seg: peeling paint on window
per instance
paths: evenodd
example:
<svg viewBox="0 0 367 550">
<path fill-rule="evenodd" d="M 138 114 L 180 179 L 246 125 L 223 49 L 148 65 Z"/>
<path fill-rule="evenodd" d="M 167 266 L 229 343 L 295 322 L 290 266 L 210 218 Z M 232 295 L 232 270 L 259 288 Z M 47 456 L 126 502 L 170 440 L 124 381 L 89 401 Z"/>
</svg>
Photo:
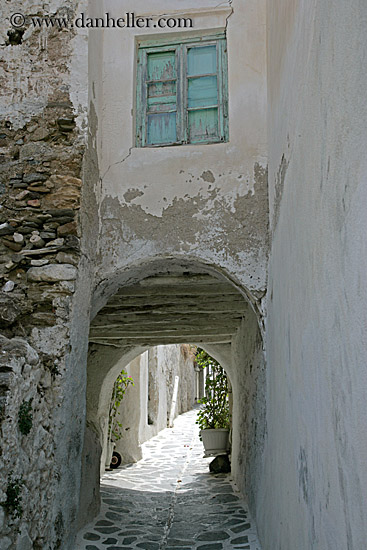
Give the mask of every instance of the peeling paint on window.
<svg viewBox="0 0 367 550">
<path fill-rule="evenodd" d="M 138 59 L 137 113 L 137 131 L 136 142 L 138 147 L 220 142 L 228 140 L 227 115 L 227 76 L 226 43 L 224 34 L 177 43 L 165 44 L 140 44 Z"/>
</svg>

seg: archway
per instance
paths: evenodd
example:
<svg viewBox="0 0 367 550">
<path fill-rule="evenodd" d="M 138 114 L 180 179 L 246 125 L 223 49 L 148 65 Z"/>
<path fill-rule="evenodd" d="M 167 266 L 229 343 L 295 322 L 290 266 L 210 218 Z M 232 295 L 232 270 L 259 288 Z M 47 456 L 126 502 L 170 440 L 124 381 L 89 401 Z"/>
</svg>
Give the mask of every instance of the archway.
<svg viewBox="0 0 367 550">
<path fill-rule="evenodd" d="M 80 524 L 84 523 L 98 511 L 99 466 L 107 428 L 107 407 L 113 384 L 119 372 L 136 357 L 153 346 L 168 344 L 193 343 L 205 349 L 222 364 L 230 378 L 233 389 L 233 470 L 239 485 L 249 498 L 250 505 L 255 503 L 257 482 L 261 474 L 261 453 L 265 427 L 265 367 L 261 334 L 258 321 L 249 293 L 237 286 L 224 274 L 214 267 L 195 262 L 187 263 L 167 257 L 134 267 L 104 282 L 95 292 L 94 317 L 91 323 L 89 343 L 87 406 L 87 422 L 82 482 Z M 243 448 L 252 450 L 243 458 Z"/>
</svg>

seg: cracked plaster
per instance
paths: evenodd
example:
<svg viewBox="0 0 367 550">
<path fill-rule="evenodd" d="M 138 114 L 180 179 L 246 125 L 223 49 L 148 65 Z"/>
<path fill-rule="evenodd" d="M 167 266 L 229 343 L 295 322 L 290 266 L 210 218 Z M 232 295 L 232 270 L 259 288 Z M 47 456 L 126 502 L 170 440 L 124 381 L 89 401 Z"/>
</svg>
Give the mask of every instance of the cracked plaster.
<svg viewBox="0 0 367 550">
<path fill-rule="evenodd" d="M 98 194 L 100 192 L 99 215 L 103 222 L 99 243 L 97 282 L 143 260 L 163 256 L 190 257 L 199 259 L 238 276 L 242 285 L 253 290 L 265 290 L 268 240 L 267 168 L 265 122 L 266 85 L 264 28 L 260 20 L 265 6 L 256 2 L 256 11 L 251 2 L 245 5 L 241 2 L 220 3 L 210 0 L 202 1 L 200 9 L 190 0 L 183 2 L 161 2 L 157 10 L 155 3 L 135 2 L 135 12 L 143 15 L 169 12 L 173 15 L 192 12 L 195 24 L 191 34 L 227 28 L 229 59 L 229 142 L 207 145 L 146 148 L 134 148 L 134 87 L 135 39 L 145 34 L 152 39 L 152 31 L 124 29 L 124 33 L 106 32 L 91 47 L 99 54 L 91 70 L 91 91 L 98 121 L 96 144 L 100 169 Z M 113 17 L 127 9 L 129 3 L 111 0 L 102 5 Z M 249 62 L 244 64 L 234 51 L 249 51 Z M 116 101 L 116 89 L 120 90 L 125 102 Z M 94 2 L 92 16 L 97 16 L 100 10 Z M 167 34 L 157 30 L 154 37 Z M 238 115 L 239 110 L 245 119 L 245 125 Z"/>
</svg>

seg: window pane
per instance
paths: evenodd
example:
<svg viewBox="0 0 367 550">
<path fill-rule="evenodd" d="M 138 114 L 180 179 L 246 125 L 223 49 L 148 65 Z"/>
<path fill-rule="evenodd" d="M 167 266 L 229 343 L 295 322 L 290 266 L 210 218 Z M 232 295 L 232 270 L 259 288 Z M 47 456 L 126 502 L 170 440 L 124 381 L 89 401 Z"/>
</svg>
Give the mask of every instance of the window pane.
<svg viewBox="0 0 367 550">
<path fill-rule="evenodd" d="M 148 98 L 147 102 L 148 106 L 148 111 L 150 112 L 169 111 L 176 110 L 176 81 L 169 81 L 167 82 L 161 82 L 148 84 Z"/>
<path fill-rule="evenodd" d="M 175 112 L 171 113 L 153 114 L 148 114 L 147 143 L 150 144 L 159 144 L 176 142 L 177 139 L 176 134 L 176 113 Z"/>
<path fill-rule="evenodd" d="M 172 79 L 176 78 L 176 60 L 175 51 L 166 52 L 152 53 L 148 54 L 148 80 L 157 80 Z"/>
<path fill-rule="evenodd" d="M 164 82 L 148 83 L 148 97 L 159 97 L 176 95 L 176 80 Z"/>
<path fill-rule="evenodd" d="M 176 104 L 174 103 L 170 104 L 157 102 L 150 102 L 149 100 L 148 105 L 148 114 L 153 113 L 172 112 L 176 112 Z"/>
<path fill-rule="evenodd" d="M 202 40 L 190 40 L 185 38 L 182 43 L 167 41 L 146 43 L 139 51 L 137 93 L 136 142 L 137 146 L 166 146 L 187 143 L 197 144 L 218 142 L 227 138 L 227 97 L 224 84 L 227 78 L 225 39 L 209 37 Z"/>
<path fill-rule="evenodd" d="M 188 76 L 196 75 L 213 73 L 217 73 L 217 66 L 216 45 L 200 47 L 193 47 L 188 50 Z"/>
<path fill-rule="evenodd" d="M 190 79 L 188 81 L 188 107 L 191 108 L 196 107 L 216 105 L 218 103 L 217 76 L 211 76 L 209 77 L 205 77 Z"/>
<path fill-rule="evenodd" d="M 206 141 L 218 137 L 218 111 L 217 107 L 212 109 L 198 110 L 189 112 L 188 116 L 189 136 L 189 142 Z"/>
</svg>

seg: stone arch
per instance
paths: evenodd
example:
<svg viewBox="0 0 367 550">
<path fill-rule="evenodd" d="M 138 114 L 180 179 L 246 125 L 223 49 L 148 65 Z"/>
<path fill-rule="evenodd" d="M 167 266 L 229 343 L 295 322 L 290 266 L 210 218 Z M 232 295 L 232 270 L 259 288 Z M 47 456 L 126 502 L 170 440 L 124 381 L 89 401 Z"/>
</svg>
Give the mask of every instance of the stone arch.
<svg viewBox="0 0 367 550">
<path fill-rule="evenodd" d="M 239 293 L 248 301 L 259 319 L 259 326 L 262 327 L 261 316 L 261 300 L 265 293 L 264 289 L 255 283 L 251 286 L 245 283 L 246 277 L 235 268 L 230 270 L 226 262 L 217 263 L 206 261 L 194 254 L 181 253 L 173 255 L 165 254 L 145 256 L 132 263 L 127 263 L 122 267 L 113 271 L 98 271 L 95 287 L 92 298 L 91 311 L 91 320 L 95 317 L 111 296 L 124 286 L 136 284 L 141 280 L 150 277 L 179 272 L 192 272 L 211 275 L 234 286 Z M 251 280 L 252 267 L 247 274 Z"/>
<path fill-rule="evenodd" d="M 87 423 L 84 456 L 89 456 L 89 460 L 84 460 L 81 496 L 81 524 L 98 511 L 99 459 L 103 449 L 103 442 L 106 432 L 106 404 L 118 373 L 132 360 L 152 346 L 174 343 L 189 343 L 198 344 L 219 360 L 229 375 L 234 391 L 233 423 L 234 427 L 234 469 L 239 479 L 246 469 L 241 458 L 241 448 L 247 438 L 239 433 L 247 431 L 247 436 L 251 437 L 251 413 L 245 413 L 241 405 L 240 392 L 235 388 L 246 385 L 244 379 L 254 367 L 246 357 L 246 334 L 255 333 L 256 346 L 251 339 L 251 354 L 255 357 L 255 348 L 258 355 L 257 360 L 264 367 L 260 317 L 256 297 L 238 283 L 232 275 L 215 266 L 204 263 L 196 259 L 161 257 L 142 262 L 103 279 L 94 292 L 89 343 L 87 402 Z M 252 472 L 259 469 L 257 464 L 246 468 Z M 256 387 L 257 381 L 248 382 L 249 388 Z M 255 399 L 259 392 L 255 391 L 247 400 Z M 247 402 L 248 408 L 255 412 L 256 406 Z"/>
</svg>

